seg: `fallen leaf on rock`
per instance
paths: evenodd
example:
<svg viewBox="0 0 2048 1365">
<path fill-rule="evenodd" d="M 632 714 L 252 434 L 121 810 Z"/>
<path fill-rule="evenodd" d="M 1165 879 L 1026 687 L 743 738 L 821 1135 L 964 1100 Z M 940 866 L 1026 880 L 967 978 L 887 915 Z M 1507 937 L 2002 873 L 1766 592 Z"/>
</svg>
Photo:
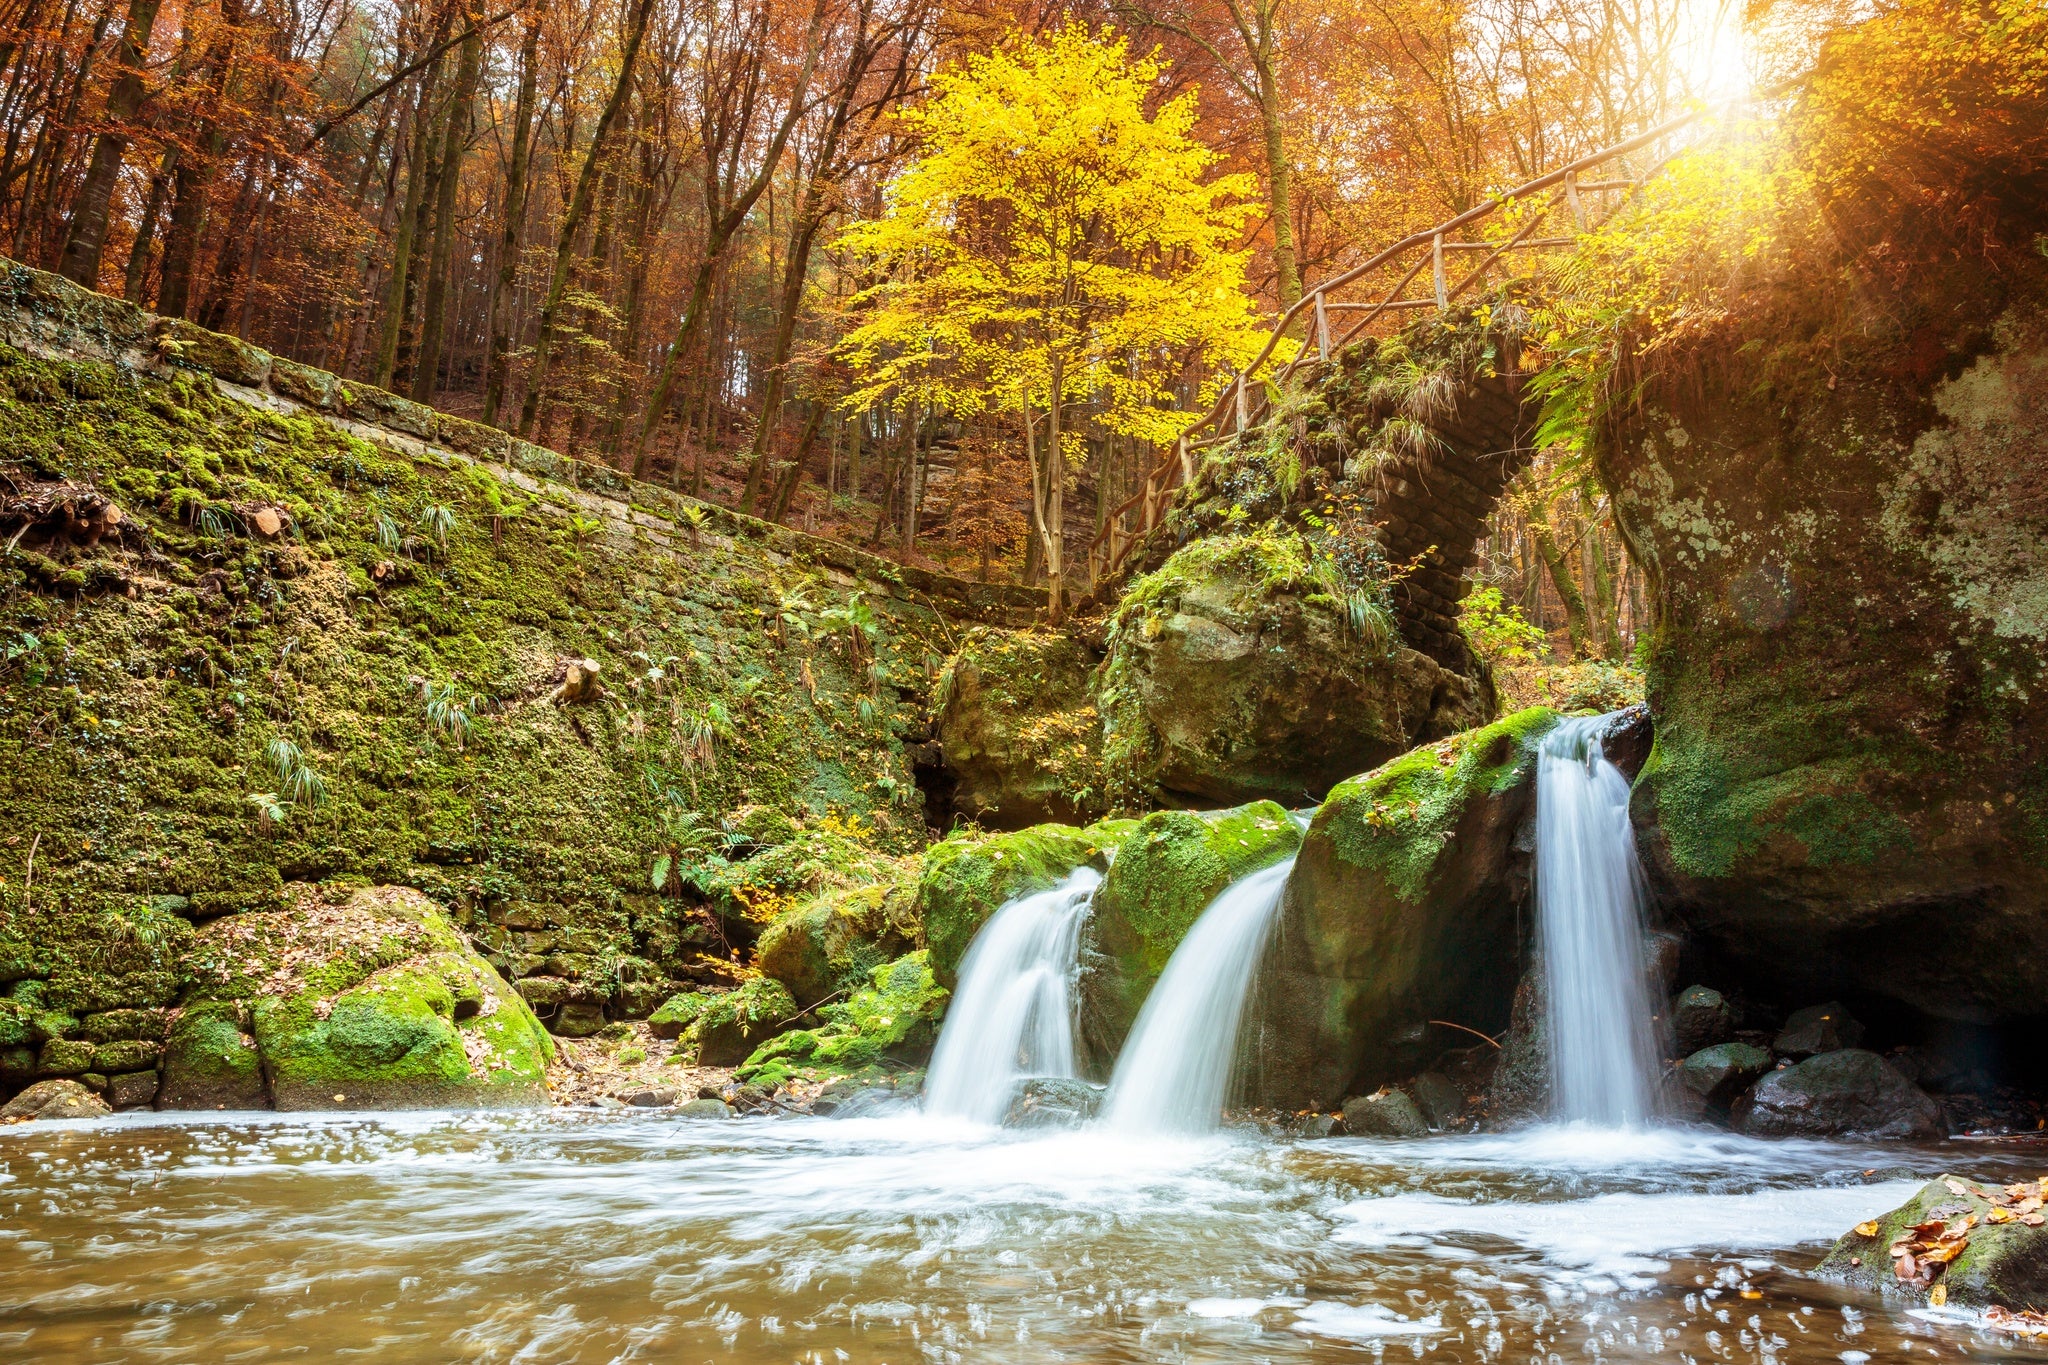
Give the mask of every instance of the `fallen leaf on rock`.
<svg viewBox="0 0 2048 1365">
<path fill-rule="evenodd" d="M 1879 1231 L 1879 1223 L 1876 1219 L 1857 1224 L 1854 1230 L 1857 1235 L 1865 1237 L 1875 1237 Z"/>
</svg>

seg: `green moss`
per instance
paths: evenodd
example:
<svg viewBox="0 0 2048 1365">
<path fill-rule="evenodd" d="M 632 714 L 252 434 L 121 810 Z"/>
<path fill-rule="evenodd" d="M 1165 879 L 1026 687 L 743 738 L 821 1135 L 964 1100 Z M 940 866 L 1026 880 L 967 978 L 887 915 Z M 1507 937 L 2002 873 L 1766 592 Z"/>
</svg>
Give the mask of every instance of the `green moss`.
<svg viewBox="0 0 2048 1365">
<path fill-rule="evenodd" d="M 874 970 L 869 985 L 842 1003 L 821 1008 L 825 1022 L 819 1028 L 795 1031 L 770 1040 L 750 1055 L 735 1074 L 742 1082 L 773 1086 L 797 1079 L 816 1081 L 898 1063 L 920 1062 L 934 1044 L 948 992 L 937 983 L 925 951 L 920 950 Z"/>
<path fill-rule="evenodd" d="M 1333 790 L 1316 817 L 1316 827 L 1329 830 L 1338 858 L 1354 867 L 1377 871 L 1397 895 L 1411 902 L 1425 894 L 1428 877 L 1472 798 L 1496 794 L 1527 778 L 1534 760 L 1534 742 L 1559 719 L 1555 711 L 1534 706 L 1481 728 L 1417 749 Z"/>
<path fill-rule="evenodd" d="M 974 936 L 1003 902 L 1054 886 L 1082 864 L 1105 864 L 1108 844 L 1098 841 L 1097 832 L 1049 823 L 1010 833 L 960 832 L 928 849 L 918 883 L 916 903 L 934 973 L 942 984 L 951 983 Z"/>
</svg>

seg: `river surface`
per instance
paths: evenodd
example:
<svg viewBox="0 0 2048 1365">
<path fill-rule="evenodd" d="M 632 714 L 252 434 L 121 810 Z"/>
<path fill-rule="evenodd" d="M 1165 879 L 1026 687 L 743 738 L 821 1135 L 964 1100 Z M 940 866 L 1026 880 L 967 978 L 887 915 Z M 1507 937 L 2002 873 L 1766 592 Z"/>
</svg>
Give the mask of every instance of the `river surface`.
<svg viewBox="0 0 2048 1365">
<path fill-rule="evenodd" d="M 1441 1361 L 1893 1362 L 1910 1358 L 2048 1360 L 2048 1348 L 1922 1317 L 1805 1278 L 1830 1238 L 1900 1202 L 1918 1179 L 1948 1170 L 2016 1177 L 2048 1170 L 2048 1146 L 1969 1143 L 1919 1149 L 1547 1129 L 1517 1136 L 1289 1142 L 1238 1133 L 1198 1140 L 1125 1139 L 1096 1130 L 1032 1136 L 898 1117 L 716 1121 L 558 1112 L 517 1116 L 335 1115 L 194 1121 L 145 1116 L 0 1129 L 0 1360 L 41 1362 L 450 1361 L 870 1362 Z"/>
</svg>

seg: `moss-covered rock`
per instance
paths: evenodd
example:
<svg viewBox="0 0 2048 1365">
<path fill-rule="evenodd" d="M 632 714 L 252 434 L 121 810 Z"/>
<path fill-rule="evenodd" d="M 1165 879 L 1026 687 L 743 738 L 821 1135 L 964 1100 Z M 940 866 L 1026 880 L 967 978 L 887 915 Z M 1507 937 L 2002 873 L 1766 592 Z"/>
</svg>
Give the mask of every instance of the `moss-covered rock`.
<svg viewBox="0 0 2048 1365">
<path fill-rule="evenodd" d="M 1387 1048 L 1402 1028 L 1440 1018 L 1493 1033 L 1506 1023 L 1528 926 L 1522 908 L 1528 893 L 1528 855 L 1516 837 L 1534 810 L 1535 742 L 1558 718 L 1548 709 L 1534 708 L 1414 751 L 1334 789 L 1311 823 L 1288 883 L 1254 1031 L 1261 1052 L 1256 1081 L 1266 1103 L 1326 1109 L 1349 1093 L 1368 1093 L 1386 1078 Z"/>
<path fill-rule="evenodd" d="M 935 979 L 926 951 L 919 950 L 875 969 L 868 985 L 844 1002 L 821 1007 L 823 1022 L 819 1028 L 794 1031 L 769 1040 L 746 1059 L 735 1075 L 743 1083 L 774 1087 L 796 1080 L 813 1082 L 921 1063 L 935 1044 L 948 993 Z"/>
<path fill-rule="evenodd" d="M 697 1065 L 723 1067 L 738 1065 L 766 1041 L 793 1026 L 799 1015 L 798 1004 L 780 981 L 756 976 L 730 991 L 685 993 L 668 1001 L 649 1019 L 657 1036 L 678 1038 L 678 1055 L 693 1056 Z"/>
<path fill-rule="evenodd" d="M 2048 1191 L 2039 1180 L 2010 1186 L 1947 1175 L 1930 1182 L 1904 1204 L 1853 1229 L 1836 1242 L 1814 1273 L 1865 1292 L 1922 1303 L 1938 1287 L 1947 1305 L 1973 1309 L 2038 1310 L 2048 1299 L 2048 1227 L 2031 1225 L 2015 1210 L 2037 1205 Z M 1896 1273 L 1891 1247 L 1900 1240 L 1936 1246 L 1952 1238 L 1963 1243 L 1951 1261 L 1929 1258 L 1904 1280 Z"/>
<path fill-rule="evenodd" d="M 968 947 L 987 919 L 1006 901 L 1054 886 L 1081 865 L 1107 866 L 1107 853 L 1131 826 L 1129 821 L 1106 821 L 1085 829 L 1051 823 L 1009 833 L 958 832 L 928 849 L 917 886 L 916 907 L 934 975 L 949 990 Z"/>
<path fill-rule="evenodd" d="M 1106 1071 L 1123 1043 L 1143 1003 L 1176 947 L 1205 909 L 1230 884 L 1289 855 L 1300 845 L 1301 831 L 1287 811 L 1273 802 L 1258 802 L 1228 810 L 1209 812 L 1169 811 L 1146 816 L 1117 844 L 1083 932 L 1080 995 L 1081 1039 L 1097 1070 Z"/>
<path fill-rule="evenodd" d="M 465 944 L 440 907 L 411 887 L 361 889 L 336 902 L 309 887 L 295 890 L 286 909 L 228 917 L 205 926 L 194 954 L 194 1006 L 235 1006 L 237 1026 L 243 1006 L 272 1101 L 278 1109 L 496 1107 L 544 1103 L 552 1042 L 521 995 Z M 226 1015 L 207 1011 L 206 1036 L 187 1039 L 182 1019 L 169 1049 L 175 1060 L 217 1045 L 229 1074 L 239 1074 L 243 1058 L 224 1035 Z M 180 1095 L 187 1087 L 167 1064 L 167 1092 Z"/>
<path fill-rule="evenodd" d="M 252 1109 L 272 1107 L 255 1039 L 248 1033 L 248 1008 L 239 1001 L 203 1001 L 183 1009 L 171 1031 L 162 1063 L 163 1081 L 157 1101 L 160 1108 L 169 1110 Z"/>
<path fill-rule="evenodd" d="M 1043 822 L 1081 823 L 1104 814 L 1108 798 L 1101 756 L 1101 725 L 1095 704 L 1094 675 L 1099 658 L 1083 641 L 1064 633 L 978 629 L 969 633 L 948 663 L 937 690 L 937 735 L 946 771 L 954 783 L 951 800 L 954 811 L 991 828 L 1015 829 Z"/>
<path fill-rule="evenodd" d="M 1399 644 L 1386 605 L 1320 571 L 1302 536 L 1267 527 L 1253 533 L 1212 536 L 1189 545 L 1130 588 L 1113 618 L 1099 696 L 1104 723 L 1104 755 L 1117 805 L 1218 805 L 1260 798 L 1298 806 L 1318 800 L 1335 783 L 1413 746 L 1491 720 L 1491 689 Z"/>
<path fill-rule="evenodd" d="M 837 993 L 851 991 L 866 982 L 875 968 L 914 949 L 918 935 L 915 882 L 905 879 L 888 883 L 822 893 L 769 925 L 756 945 L 756 965 L 766 975 L 780 982 L 805 1008 Z"/>
</svg>

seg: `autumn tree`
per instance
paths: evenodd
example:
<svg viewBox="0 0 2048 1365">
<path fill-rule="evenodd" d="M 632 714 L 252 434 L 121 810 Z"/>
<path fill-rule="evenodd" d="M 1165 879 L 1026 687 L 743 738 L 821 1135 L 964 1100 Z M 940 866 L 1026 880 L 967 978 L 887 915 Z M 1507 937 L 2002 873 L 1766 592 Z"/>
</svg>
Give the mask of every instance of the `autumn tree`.
<svg viewBox="0 0 2048 1365">
<path fill-rule="evenodd" d="M 934 98 L 902 118 L 922 150 L 890 188 L 886 213 L 850 226 L 841 243 L 886 276 L 861 296 L 862 319 L 840 348 L 860 378 L 849 407 L 922 407 L 969 418 L 991 409 L 1015 415 L 1031 470 L 1033 526 L 1043 544 L 1052 617 L 1062 613 L 1066 487 L 1083 450 L 1068 410 L 1085 402 L 1098 429 L 1151 442 L 1171 441 L 1184 422 L 1170 384 L 1191 370 L 1205 379 L 1248 359 L 1262 341 L 1244 279 L 1248 252 L 1236 248 L 1252 183 L 1243 176 L 1204 178 L 1219 156 L 1189 136 L 1197 110 L 1189 94 L 1148 109 L 1163 69 L 1155 58 L 1130 59 L 1124 39 L 1072 23 L 1041 37 L 1018 35 L 933 77 Z"/>
</svg>

